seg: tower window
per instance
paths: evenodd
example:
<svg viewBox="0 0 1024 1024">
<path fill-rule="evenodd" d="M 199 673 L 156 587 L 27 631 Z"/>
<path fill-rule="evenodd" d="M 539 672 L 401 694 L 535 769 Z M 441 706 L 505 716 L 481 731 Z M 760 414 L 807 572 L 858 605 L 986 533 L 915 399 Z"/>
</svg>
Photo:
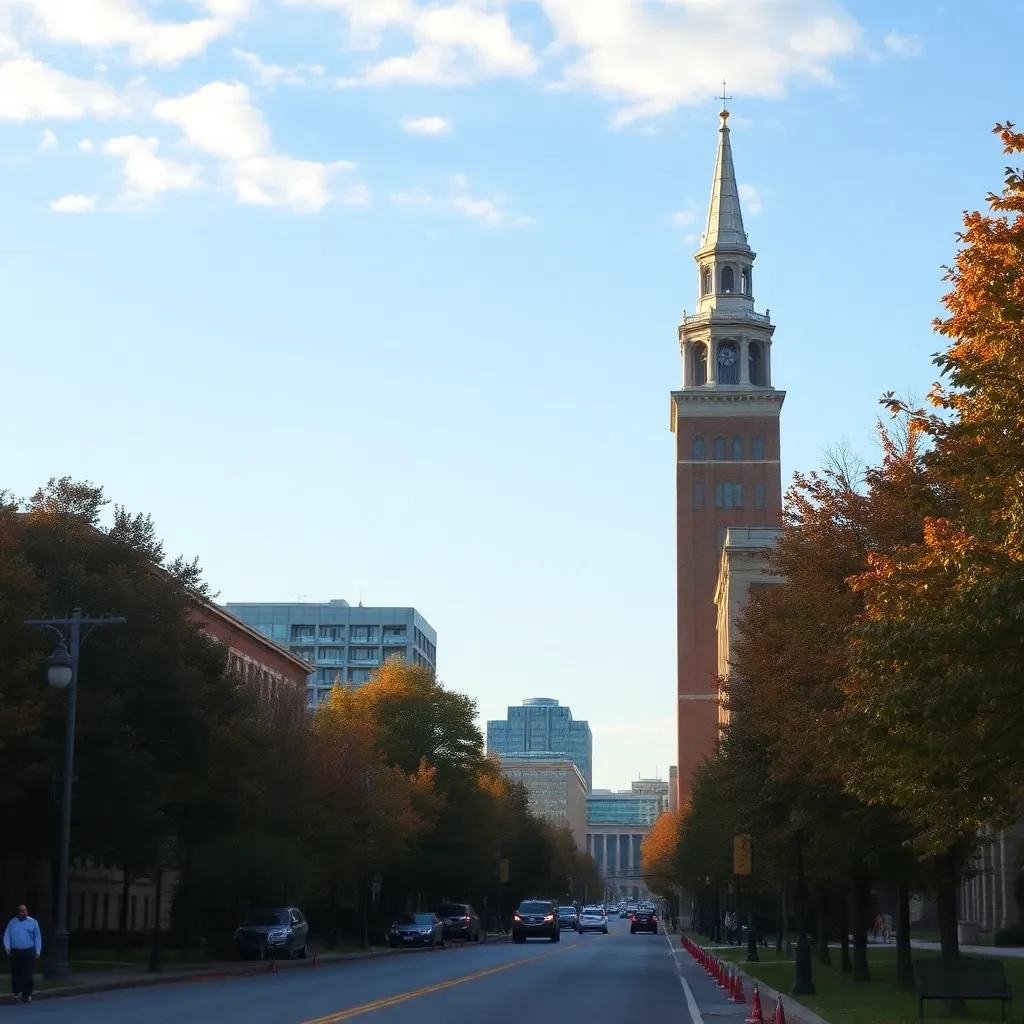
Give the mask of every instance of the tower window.
<svg viewBox="0 0 1024 1024">
<path fill-rule="evenodd" d="M 744 444 L 742 438 L 737 436 L 733 438 L 732 447 L 732 457 L 734 461 L 739 461 L 743 460 L 744 454 Z"/>
<path fill-rule="evenodd" d="M 710 268 L 706 266 L 701 269 L 701 294 L 704 295 L 711 293 L 712 289 L 712 273 Z"/>
<path fill-rule="evenodd" d="M 765 507 L 765 483 L 759 483 L 755 485 L 754 500 L 754 506 L 760 509 Z"/>
<path fill-rule="evenodd" d="M 756 461 L 763 461 L 764 457 L 764 437 L 758 436 L 753 439 L 753 459 Z"/>
<path fill-rule="evenodd" d="M 716 484 L 716 508 L 739 508 L 743 507 L 742 483 L 725 482 Z"/>
<path fill-rule="evenodd" d="M 695 460 L 704 460 L 705 456 L 705 446 L 703 436 L 697 435 L 692 439 L 692 458 Z"/>
<path fill-rule="evenodd" d="M 733 267 L 726 265 L 721 272 L 721 291 L 725 293 L 732 293 L 735 289 L 735 277 Z"/>
<path fill-rule="evenodd" d="M 708 355 L 707 346 L 699 344 L 695 346 L 693 357 L 694 362 L 693 369 L 693 378 L 694 384 L 698 386 L 706 384 L 708 379 Z"/>
<path fill-rule="evenodd" d="M 749 297 L 752 293 L 751 284 L 751 271 L 749 267 L 744 267 L 741 272 L 741 286 L 742 294 Z"/>
<path fill-rule="evenodd" d="M 764 377 L 764 369 L 763 352 L 761 344 L 757 342 L 750 342 L 749 347 L 748 361 L 749 379 L 751 384 L 758 386 L 764 386 L 765 382 Z"/>
<path fill-rule="evenodd" d="M 703 483 L 693 483 L 693 504 L 694 508 L 703 508 L 705 505 L 705 487 Z"/>
<path fill-rule="evenodd" d="M 736 344 L 731 341 L 726 341 L 719 344 L 717 351 L 717 367 L 718 371 L 717 382 L 721 384 L 739 384 L 739 354 Z"/>
<path fill-rule="evenodd" d="M 726 441 L 724 437 L 720 435 L 715 437 L 714 446 L 714 459 L 720 461 L 724 461 L 726 457 Z"/>
</svg>

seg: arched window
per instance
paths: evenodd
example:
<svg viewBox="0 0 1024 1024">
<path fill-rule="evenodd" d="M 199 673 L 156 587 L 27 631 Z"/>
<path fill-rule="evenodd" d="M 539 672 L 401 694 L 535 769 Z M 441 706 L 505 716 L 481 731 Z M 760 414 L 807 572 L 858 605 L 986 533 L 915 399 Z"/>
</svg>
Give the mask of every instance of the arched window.
<svg viewBox="0 0 1024 1024">
<path fill-rule="evenodd" d="M 712 273 L 710 268 L 706 266 L 701 269 L 701 294 L 704 295 L 711 293 L 712 289 Z"/>
<path fill-rule="evenodd" d="M 733 292 L 735 288 L 734 270 L 731 266 L 726 265 L 721 272 L 721 292 Z"/>
<path fill-rule="evenodd" d="M 715 437 L 714 446 L 714 458 L 718 461 L 724 461 L 726 457 L 726 440 L 721 434 Z"/>
<path fill-rule="evenodd" d="M 751 384 L 757 386 L 764 386 L 763 357 L 762 346 L 757 342 L 750 342 L 748 352 L 748 361 L 749 379 Z"/>
<path fill-rule="evenodd" d="M 752 293 L 751 284 L 751 269 L 748 267 L 743 267 L 741 273 L 741 286 L 742 294 L 749 297 Z"/>
<path fill-rule="evenodd" d="M 706 384 L 708 379 L 708 354 L 707 347 L 703 344 L 699 344 L 695 346 L 693 354 L 693 381 L 694 385 L 698 386 Z"/>
<path fill-rule="evenodd" d="M 742 438 L 737 436 L 733 438 L 732 447 L 732 457 L 734 461 L 741 461 L 744 457 L 744 444 Z"/>
<path fill-rule="evenodd" d="M 756 461 L 763 461 L 764 457 L 764 437 L 758 436 L 753 439 L 753 459 Z"/>
<path fill-rule="evenodd" d="M 705 456 L 705 446 L 703 436 L 699 435 L 693 437 L 692 444 L 692 458 L 695 460 L 704 460 Z"/>
<path fill-rule="evenodd" d="M 739 384 L 739 353 L 737 345 L 731 341 L 724 341 L 717 346 L 717 383 L 722 384 Z"/>
</svg>

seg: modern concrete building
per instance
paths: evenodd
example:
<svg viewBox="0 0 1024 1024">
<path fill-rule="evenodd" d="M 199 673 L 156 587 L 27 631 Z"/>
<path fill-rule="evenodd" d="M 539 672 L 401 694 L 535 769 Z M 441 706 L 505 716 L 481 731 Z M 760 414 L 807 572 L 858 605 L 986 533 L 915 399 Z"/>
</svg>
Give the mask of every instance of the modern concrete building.
<svg viewBox="0 0 1024 1024">
<path fill-rule="evenodd" d="M 504 758 L 530 753 L 570 758 L 576 765 L 585 780 L 588 791 L 592 786 L 592 765 L 593 743 L 592 732 L 587 722 L 574 720 L 570 709 L 552 698 L 532 698 L 523 701 L 523 706 L 509 706 L 506 719 L 487 721 L 487 750 Z"/>
<path fill-rule="evenodd" d="M 731 674 L 732 653 L 738 634 L 738 621 L 750 595 L 758 589 L 782 582 L 782 577 L 766 573 L 768 550 L 777 542 L 782 531 L 778 528 L 741 528 L 731 527 L 727 529 L 721 552 L 718 578 L 715 593 L 718 647 L 717 674 L 720 681 L 728 680 Z M 728 709 L 719 705 L 719 727 L 728 723 Z"/>
<path fill-rule="evenodd" d="M 782 500 L 779 423 L 785 393 L 773 388 L 771 349 L 774 329 L 768 313 L 755 310 L 753 267 L 755 257 L 744 228 L 728 125 L 729 111 L 723 110 L 706 228 L 696 253 L 698 296 L 696 313 L 684 312 L 677 333 L 682 361 L 682 389 L 672 392 L 670 425 L 675 437 L 677 480 L 677 629 L 678 797 L 681 803 L 690 792 L 693 770 L 714 751 L 718 730 L 718 637 L 714 598 L 723 543 L 730 528 L 776 526 Z"/>
<path fill-rule="evenodd" d="M 388 657 L 400 657 L 411 663 L 436 669 L 436 632 L 415 608 L 376 608 L 350 605 L 347 601 L 338 599 L 323 603 L 227 603 L 226 610 L 265 636 L 284 646 L 308 665 L 307 695 L 310 707 L 327 699 L 334 684 L 362 684 Z"/>
<path fill-rule="evenodd" d="M 660 814 L 668 810 L 670 801 L 669 784 L 666 780 L 634 780 L 629 791 L 593 790 L 587 798 L 587 833 L 586 848 L 592 855 L 605 880 L 608 898 L 644 898 L 650 893 L 640 872 L 642 841 Z"/>
<path fill-rule="evenodd" d="M 586 848 L 587 821 L 587 786 L 582 774 L 571 758 L 545 754 L 524 754 L 501 758 L 501 773 L 507 777 L 523 784 L 528 792 L 530 813 L 560 827 L 565 827 L 570 830 L 578 848 L 582 850 Z"/>
</svg>

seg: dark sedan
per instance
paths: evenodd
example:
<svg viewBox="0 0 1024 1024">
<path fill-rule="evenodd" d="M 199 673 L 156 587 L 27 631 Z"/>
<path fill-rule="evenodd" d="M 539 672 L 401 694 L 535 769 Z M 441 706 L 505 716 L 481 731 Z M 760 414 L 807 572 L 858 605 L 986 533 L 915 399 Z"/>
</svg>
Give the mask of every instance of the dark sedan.
<svg viewBox="0 0 1024 1024">
<path fill-rule="evenodd" d="M 300 911 L 295 907 L 262 909 L 251 912 L 233 935 L 237 952 L 244 958 L 250 956 L 264 956 L 289 959 L 297 955 L 301 958 L 307 958 L 309 925 Z"/>
<path fill-rule="evenodd" d="M 480 920 L 472 906 L 468 904 L 445 903 L 439 907 L 436 916 L 442 921 L 445 938 L 459 938 L 468 941 L 479 941 L 481 925 Z"/>
<path fill-rule="evenodd" d="M 557 905 L 549 900 L 527 900 L 522 902 L 513 916 L 512 935 L 514 943 L 521 943 L 530 937 L 546 938 L 553 942 L 559 942 L 561 932 Z"/>
<path fill-rule="evenodd" d="M 630 930 L 631 934 L 635 934 L 639 931 L 647 931 L 657 934 L 658 928 L 658 920 L 657 915 L 653 910 L 641 909 L 637 909 L 633 914 L 630 920 Z"/>
<path fill-rule="evenodd" d="M 441 921 L 432 913 L 402 914 L 392 925 L 387 937 L 389 946 L 393 948 L 401 946 L 444 946 L 444 929 Z"/>
</svg>

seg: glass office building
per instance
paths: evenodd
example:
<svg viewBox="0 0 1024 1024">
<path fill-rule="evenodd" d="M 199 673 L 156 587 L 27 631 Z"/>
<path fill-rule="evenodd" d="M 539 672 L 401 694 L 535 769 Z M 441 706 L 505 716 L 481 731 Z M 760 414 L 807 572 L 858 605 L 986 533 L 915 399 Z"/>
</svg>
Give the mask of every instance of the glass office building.
<svg viewBox="0 0 1024 1024">
<path fill-rule="evenodd" d="M 660 814 L 668 810 L 668 781 L 651 779 L 634 781 L 630 790 L 622 791 L 600 790 L 590 791 L 587 800 L 587 825 L 617 825 L 652 826 Z"/>
<path fill-rule="evenodd" d="M 532 698 L 524 701 L 522 706 L 509 706 L 506 720 L 487 721 L 487 750 L 504 758 L 519 757 L 529 754 L 568 758 L 572 760 L 585 780 L 588 791 L 592 788 L 592 732 L 587 722 L 574 720 L 570 709 L 549 698 Z"/>
<path fill-rule="evenodd" d="M 387 657 L 400 657 L 410 663 L 436 670 L 436 632 L 415 608 L 374 608 L 350 605 L 346 600 L 332 600 L 326 603 L 226 603 L 227 611 L 309 663 L 308 700 L 311 706 L 328 698 L 333 684 L 364 684 Z"/>
</svg>

